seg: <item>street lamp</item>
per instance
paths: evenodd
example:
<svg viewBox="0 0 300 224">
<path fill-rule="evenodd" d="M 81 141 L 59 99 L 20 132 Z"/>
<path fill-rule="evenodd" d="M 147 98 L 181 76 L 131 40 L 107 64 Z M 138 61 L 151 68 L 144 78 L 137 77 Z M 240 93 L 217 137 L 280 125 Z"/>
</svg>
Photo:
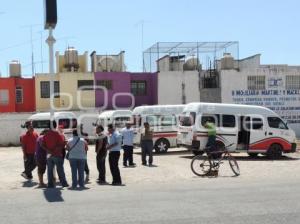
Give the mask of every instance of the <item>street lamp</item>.
<svg viewBox="0 0 300 224">
<path fill-rule="evenodd" d="M 49 47 L 49 64 L 50 84 L 50 102 L 52 102 L 54 106 L 54 78 L 55 73 L 54 68 L 54 45 L 56 41 L 53 35 L 53 30 L 54 30 L 57 23 L 57 4 L 56 0 L 44 0 L 44 19 L 45 17 L 44 24 L 44 28 L 49 30 L 49 35 L 46 41 Z M 51 121 L 54 115 L 54 109 L 50 105 L 50 119 Z M 51 123 L 51 128 L 52 126 L 52 121 Z"/>
</svg>

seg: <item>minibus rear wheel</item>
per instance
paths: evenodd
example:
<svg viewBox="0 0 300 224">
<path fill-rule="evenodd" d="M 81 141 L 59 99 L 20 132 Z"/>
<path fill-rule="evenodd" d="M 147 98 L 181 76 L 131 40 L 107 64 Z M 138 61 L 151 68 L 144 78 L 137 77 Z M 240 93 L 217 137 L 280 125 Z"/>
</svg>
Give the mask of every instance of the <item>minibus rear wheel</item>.
<svg viewBox="0 0 300 224">
<path fill-rule="evenodd" d="M 170 147 L 170 144 L 168 140 L 164 138 L 160 138 L 162 139 L 158 139 L 155 143 L 154 148 L 156 153 L 166 153 Z"/>
<path fill-rule="evenodd" d="M 252 158 L 257 158 L 259 153 L 248 153 L 248 155 Z"/>
<path fill-rule="evenodd" d="M 282 156 L 282 146 L 278 144 L 272 144 L 269 148 L 267 152 L 267 157 L 272 160 L 280 159 Z"/>
</svg>

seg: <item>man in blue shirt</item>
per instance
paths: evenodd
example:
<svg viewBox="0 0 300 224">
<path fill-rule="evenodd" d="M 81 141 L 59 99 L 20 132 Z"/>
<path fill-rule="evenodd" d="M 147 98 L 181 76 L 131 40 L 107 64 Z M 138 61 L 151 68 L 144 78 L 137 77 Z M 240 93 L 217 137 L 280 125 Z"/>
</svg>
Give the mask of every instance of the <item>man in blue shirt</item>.
<svg viewBox="0 0 300 224">
<path fill-rule="evenodd" d="M 121 132 L 123 139 L 123 148 L 124 152 L 123 157 L 123 163 L 124 167 L 126 167 L 128 166 L 127 162 L 129 162 L 129 166 L 135 166 L 135 163 L 133 163 L 133 146 L 134 132 L 132 128 L 131 129 L 131 125 L 128 121 L 128 123 L 126 123 L 126 127 L 121 130 Z"/>
<path fill-rule="evenodd" d="M 108 127 L 108 132 L 109 132 L 107 149 L 109 152 L 109 163 L 112 176 L 113 180 L 112 181 L 112 185 L 117 185 L 115 186 L 122 185 L 122 184 L 119 167 L 118 168 L 119 157 L 120 159 L 121 144 L 122 140 L 121 135 L 117 132 L 115 130 L 112 124 L 109 124 Z"/>
</svg>

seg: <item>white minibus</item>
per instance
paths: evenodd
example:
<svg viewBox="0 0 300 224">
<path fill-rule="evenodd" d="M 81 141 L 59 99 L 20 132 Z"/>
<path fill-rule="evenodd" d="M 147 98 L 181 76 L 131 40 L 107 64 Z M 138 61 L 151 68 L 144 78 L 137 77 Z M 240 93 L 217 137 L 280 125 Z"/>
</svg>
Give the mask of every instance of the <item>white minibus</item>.
<svg viewBox="0 0 300 224">
<path fill-rule="evenodd" d="M 57 125 L 58 126 L 62 126 L 66 137 L 68 139 L 72 137 L 72 130 L 77 127 L 77 120 L 76 115 L 72 112 L 54 112 L 53 120 L 55 120 Z M 29 117 L 28 120 L 33 122 L 32 123 L 34 128 L 39 134 L 42 130 L 50 128 L 50 112 L 44 112 L 42 113 L 37 113 Z"/>
<path fill-rule="evenodd" d="M 206 145 L 208 137 L 208 131 L 203 125 L 209 120 L 215 123 L 217 133 L 216 138 L 216 143 L 218 147 L 224 147 L 232 143 L 234 144 L 228 150 L 239 152 L 246 152 L 251 156 L 255 157 L 259 154 L 267 155 L 269 158 L 274 159 L 281 157 L 282 153 L 296 152 L 296 136 L 294 131 L 288 127 L 286 123 L 273 111 L 265 107 L 248 105 L 211 103 L 191 103 L 186 105 L 185 109 L 180 117 L 180 123 L 178 129 L 178 140 L 179 144 L 184 145 L 191 149 L 196 154 L 201 154 Z"/>
<path fill-rule="evenodd" d="M 148 122 L 150 126 L 153 131 L 153 138 L 154 148 L 157 153 L 163 153 L 167 152 L 170 147 L 177 147 L 177 135 L 178 117 L 183 111 L 185 105 L 156 105 L 152 106 L 140 106 L 135 108 L 132 113 L 133 120 L 135 132 L 134 144 L 140 144 L 141 135 L 143 128 L 143 123 Z"/>
<path fill-rule="evenodd" d="M 128 110 L 109 110 L 101 113 L 98 117 L 98 119 L 95 125 L 102 125 L 106 133 L 108 124 L 112 124 L 115 126 L 116 130 L 120 131 L 121 129 L 125 127 L 126 122 L 130 122 L 132 117 L 132 111 Z"/>
</svg>

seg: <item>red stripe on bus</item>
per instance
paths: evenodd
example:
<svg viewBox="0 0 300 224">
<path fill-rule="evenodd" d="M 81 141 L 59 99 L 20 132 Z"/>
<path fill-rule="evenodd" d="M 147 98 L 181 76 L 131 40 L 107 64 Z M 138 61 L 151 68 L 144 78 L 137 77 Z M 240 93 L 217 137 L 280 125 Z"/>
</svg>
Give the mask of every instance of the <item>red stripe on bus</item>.
<svg viewBox="0 0 300 224">
<path fill-rule="evenodd" d="M 153 134 L 153 137 L 166 137 L 164 138 L 169 137 L 177 137 L 177 133 L 173 134 Z"/>
<path fill-rule="evenodd" d="M 276 137 L 271 137 L 273 138 L 269 138 L 258 141 L 254 143 L 250 144 L 249 149 L 250 150 L 266 150 L 273 144 L 280 144 L 283 148 L 283 150 L 287 151 L 291 150 L 292 146 L 291 143 L 286 140 L 282 138 Z"/>
</svg>

